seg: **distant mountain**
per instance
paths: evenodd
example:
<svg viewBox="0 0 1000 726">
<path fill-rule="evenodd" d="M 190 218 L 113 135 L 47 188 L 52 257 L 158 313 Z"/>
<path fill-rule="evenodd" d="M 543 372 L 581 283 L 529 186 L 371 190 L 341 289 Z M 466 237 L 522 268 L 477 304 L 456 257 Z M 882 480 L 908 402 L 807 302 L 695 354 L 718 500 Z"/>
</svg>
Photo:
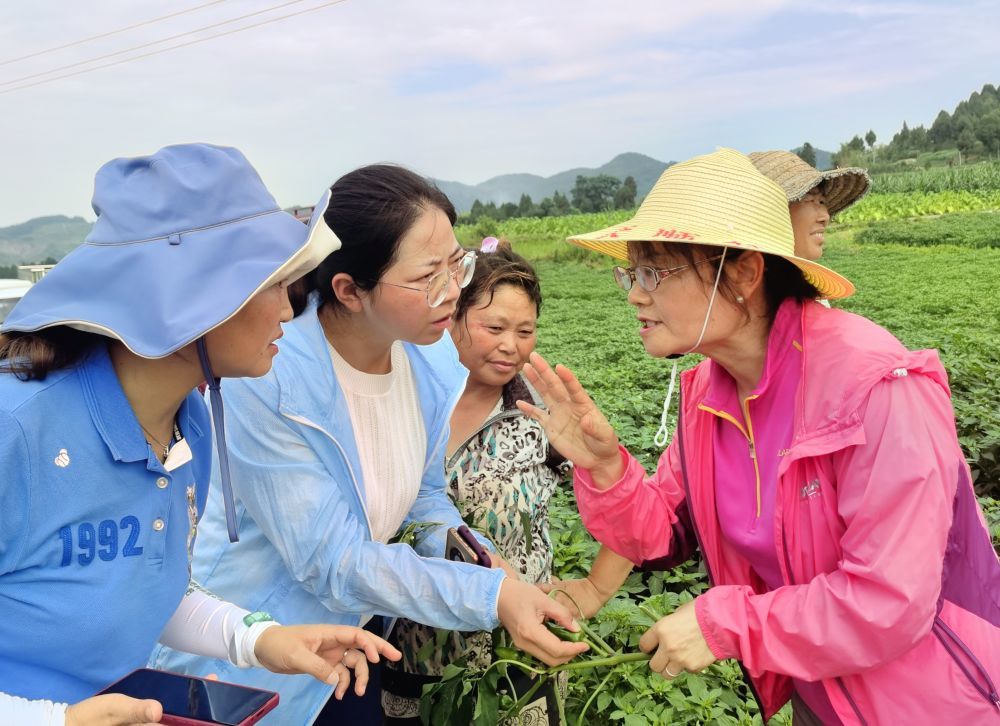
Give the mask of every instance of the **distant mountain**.
<svg viewBox="0 0 1000 726">
<path fill-rule="evenodd" d="M 459 182 L 440 180 L 431 180 L 448 196 L 459 212 L 468 212 L 476 198 L 484 203 L 492 201 L 499 205 L 507 202 L 518 203 L 522 194 L 528 194 L 536 203 L 558 191 L 567 196 L 573 187 L 577 176 L 593 176 L 607 174 L 623 180 L 630 175 L 636 180 L 638 199 L 647 194 L 664 169 L 676 162 L 662 162 L 642 154 L 630 152 L 621 154 L 602 166 L 595 168 L 575 168 L 547 177 L 530 174 L 510 174 L 498 176 L 476 185 L 470 185 Z"/>
<path fill-rule="evenodd" d="M 80 217 L 69 217 L 58 215 L 35 218 L 21 224 L 0 228 L 0 266 L 5 266 L 40 262 L 50 257 L 58 260 L 81 243 L 91 229 L 92 223 Z"/>
</svg>

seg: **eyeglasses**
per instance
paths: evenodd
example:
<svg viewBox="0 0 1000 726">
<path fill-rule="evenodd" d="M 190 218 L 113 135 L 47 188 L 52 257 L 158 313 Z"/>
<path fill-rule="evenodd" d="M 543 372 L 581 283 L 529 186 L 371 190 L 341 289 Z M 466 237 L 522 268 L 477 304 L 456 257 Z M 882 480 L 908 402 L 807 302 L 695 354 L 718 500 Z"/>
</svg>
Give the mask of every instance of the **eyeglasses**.
<svg viewBox="0 0 1000 726">
<path fill-rule="evenodd" d="M 704 263 L 719 259 L 724 255 L 717 255 L 694 263 L 673 268 L 658 269 L 647 266 L 639 266 L 635 268 L 626 268 L 619 266 L 614 267 L 613 272 L 614 278 L 618 286 L 625 291 L 631 290 L 634 282 L 638 282 L 640 288 L 648 292 L 652 292 L 665 280 L 689 268 Z"/>
<path fill-rule="evenodd" d="M 477 257 L 475 251 L 468 251 L 456 264 L 452 269 L 439 272 L 431 276 L 425 289 L 428 307 L 434 308 L 440 305 L 446 298 L 450 281 L 454 276 L 460 289 L 464 289 L 470 282 L 473 276 Z M 422 291 L 424 288 L 379 281 L 382 284 L 415 291 Z"/>
</svg>

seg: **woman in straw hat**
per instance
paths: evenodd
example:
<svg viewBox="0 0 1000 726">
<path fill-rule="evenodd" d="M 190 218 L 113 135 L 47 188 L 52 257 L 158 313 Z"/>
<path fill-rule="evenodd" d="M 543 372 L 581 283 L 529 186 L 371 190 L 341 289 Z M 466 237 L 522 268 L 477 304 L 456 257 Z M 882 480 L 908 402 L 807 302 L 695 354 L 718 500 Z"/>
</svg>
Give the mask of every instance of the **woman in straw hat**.
<svg viewBox="0 0 1000 726">
<path fill-rule="evenodd" d="M 229 388 L 230 432 L 241 542 L 230 546 L 219 493 L 210 495 L 194 565 L 195 578 L 213 591 L 270 612 L 281 620 L 357 624 L 381 631 L 394 617 L 405 617 L 446 629 L 489 630 L 505 625 L 519 645 L 552 663 L 570 659 L 586 646 L 560 641 L 541 624 L 544 616 L 575 629 L 569 610 L 499 566 L 492 568 L 443 560 L 447 529 L 464 523 L 445 490 L 444 459 L 450 415 L 462 393 L 468 374 L 448 333 L 460 291 L 472 278 L 477 256 L 458 245 L 453 228 L 456 211 L 443 193 L 414 172 L 395 165 L 375 164 L 352 171 L 334 182 L 324 218 L 341 242 L 308 279 L 312 290 L 307 306 L 286 329 L 283 353 L 268 376 L 232 382 Z M 294 704 L 282 723 L 381 724 L 382 718 L 377 672 L 363 699 L 328 700 L 330 688 L 306 679 L 280 679 L 263 672 L 233 672 L 230 663 L 188 657 L 165 649 L 154 654 L 153 662 L 164 668 L 206 674 L 280 692 L 283 702 Z M 432 523 L 413 546 L 391 543 L 400 528 L 412 523 Z"/>
<path fill-rule="evenodd" d="M 213 395 L 220 465 L 227 470 L 218 377 L 261 376 L 269 370 L 283 323 L 292 317 L 285 286 L 313 267 L 340 243 L 318 215 L 308 228 L 280 210 L 247 160 L 235 149 L 198 144 L 167 147 L 148 157 L 112 160 L 97 173 L 93 205 L 98 218 L 88 238 L 27 293 L 4 322 L 0 345 L 0 611 L 0 723 L 111 724 L 159 722 L 161 704 L 116 695 L 90 696 L 135 668 L 144 666 L 156 640 L 230 661 L 239 667 L 260 666 L 279 673 L 305 673 L 347 691 L 351 667 L 362 683 L 368 678 L 365 658 L 400 657 L 390 645 L 358 629 L 325 625 L 281 627 L 264 613 L 249 613 L 190 584 L 190 558 L 198 521 L 206 500 L 212 456 L 211 423 L 196 385 L 207 379 Z"/>
<path fill-rule="evenodd" d="M 858 201 L 869 192 L 871 181 L 865 169 L 853 167 L 839 168 L 821 172 L 790 151 L 776 150 L 750 153 L 748 157 L 759 171 L 778 185 L 786 195 L 793 229 L 796 256 L 814 261 L 822 257 L 826 228 L 833 216 Z"/>
<path fill-rule="evenodd" d="M 994 723 L 1000 716 L 1000 568 L 957 440 L 945 371 L 934 351 L 909 351 L 886 331 L 866 319 L 813 302 L 819 296 L 842 298 L 854 291 L 847 279 L 795 254 L 785 195 L 741 154 L 724 149 L 668 168 L 630 222 L 569 240 L 634 264 L 614 271 L 637 311 L 642 341 L 648 354 L 663 358 L 696 351 L 708 359 L 682 376 L 677 432 L 651 477 L 629 453 L 571 372 L 534 356 L 528 372 L 548 410 L 520 404 L 544 426 L 552 444 L 575 463 L 575 488 L 582 519 L 596 538 L 634 562 L 662 568 L 682 563 L 698 546 L 714 587 L 656 623 L 639 641 L 653 669 L 670 679 L 728 657 L 740 660 L 767 718 L 792 697 L 797 723 L 899 724 L 904 723 Z"/>
</svg>

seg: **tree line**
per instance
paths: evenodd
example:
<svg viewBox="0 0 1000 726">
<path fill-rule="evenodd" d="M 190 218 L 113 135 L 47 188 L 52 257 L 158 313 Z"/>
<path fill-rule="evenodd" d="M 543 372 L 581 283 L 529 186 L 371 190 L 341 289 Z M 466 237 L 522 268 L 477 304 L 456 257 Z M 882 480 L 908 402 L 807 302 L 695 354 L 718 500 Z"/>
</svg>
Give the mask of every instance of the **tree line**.
<svg viewBox="0 0 1000 726">
<path fill-rule="evenodd" d="M 458 224 L 474 223 L 482 219 L 500 221 L 517 217 L 545 217 L 604 211 L 615 209 L 629 209 L 636 206 L 637 189 L 636 180 L 630 175 L 623 180 L 610 175 L 602 174 L 595 176 L 578 175 L 568 197 L 558 191 L 536 203 L 526 194 L 522 194 L 518 203 L 508 202 L 498 205 L 492 201 L 485 203 L 476 198 L 468 214 L 459 215 Z"/>
<path fill-rule="evenodd" d="M 930 152 L 955 151 L 960 161 L 975 161 L 1000 154 L 1000 91 L 992 84 L 985 84 L 981 91 L 972 93 L 968 99 L 959 103 L 951 114 L 942 109 L 929 128 L 921 125 L 912 128 L 904 121 L 902 127 L 888 143 L 876 146 L 876 134 L 870 130 L 863 136 L 857 135 L 840 145 L 840 149 L 832 156 L 836 166 L 869 166 L 875 171 L 898 169 L 904 162 Z M 950 157 L 948 163 L 955 163 Z"/>
</svg>

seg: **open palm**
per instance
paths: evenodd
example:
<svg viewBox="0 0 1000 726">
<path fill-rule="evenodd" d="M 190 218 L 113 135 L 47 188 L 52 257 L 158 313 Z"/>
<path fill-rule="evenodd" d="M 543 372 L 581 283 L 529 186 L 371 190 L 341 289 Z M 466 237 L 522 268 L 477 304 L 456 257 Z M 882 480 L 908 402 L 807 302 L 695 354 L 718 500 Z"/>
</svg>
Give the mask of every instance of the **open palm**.
<svg viewBox="0 0 1000 726">
<path fill-rule="evenodd" d="M 613 470 L 619 465 L 618 438 L 611 426 L 569 368 L 559 365 L 554 370 L 538 353 L 532 353 L 529 364 L 524 366 L 524 374 L 541 396 L 546 408 L 542 409 L 523 401 L 518 402 L 519 409 L 541 424 L 551 445 L 561 454 L 581 468 Z"/>
</svg>

